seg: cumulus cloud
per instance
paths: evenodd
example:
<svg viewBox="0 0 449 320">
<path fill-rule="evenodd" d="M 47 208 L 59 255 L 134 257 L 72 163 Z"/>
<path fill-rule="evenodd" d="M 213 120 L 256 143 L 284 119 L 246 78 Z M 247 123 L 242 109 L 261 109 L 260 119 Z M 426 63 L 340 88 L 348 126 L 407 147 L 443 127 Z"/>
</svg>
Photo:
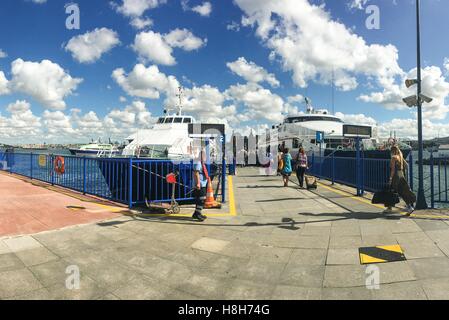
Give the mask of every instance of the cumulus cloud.
<svg viewBox="0 0 449 320">
<path fill-rule="evenodd" d="M 444 60 L 444 64 L 443 65 L 446 72 L 449 73 L 449 58 L 445 58 Z"/>
<path fill-rule="evenodd" d="M 381 81 L 385 81 L 403 73 L 398 64 L 398 52 L 395 46 L 391 45 L 367 44 L 363 38 L 355 34 L 343 24 L 333 20 L 328 12 L 321 6 L 314 5 L 305 0 L 267 0 L 262 2 L 255 0 L 234 0 L 244 13 L 241 24 L 256 28 L 256 34 L 272 52 L 270 57 L 279 59 L 285 71 L 292 71 L 294 83 L 302 88 L 307 87 L 309 81 L 313 81 L 323 84 L 330 84 L 334 73 L 336 86 L 341 90 L 354 90 L 357 86 L 356 76 L 360 75 L 371 76 Z"/>
<path fill-rule="evenodd" d="M 240 24 L 234 21 L 230 22 L 232 23 L 227 24 L 226 29 L 228 30 L 237 32 L 240 31 Z"/>
<path fill-rule="evenodd" d="M 148 18 L 144 18 L 136 17 L 131 20 L 131 25 L 135 28 L 139 30 L 142 29 L 149 27 L 151 27 L 153 24 L 153 20 L 152 20 Z"/>
<path fill-rule="evenodd" d="M 172 47 L 180 48 L 186 51 L 191 51 L 196 50 L 200 48 L 205 45 L 206 41 L 193 35 L 189 30 L 185 29 L 175 29 L 170 32 L 164 36 L 166 43 Z"/>
<path fill-rule="evenodd" d="M 6 58 L 8 56 L 6 52 L 4 52 L 1 48 L 0 51 L 0 58 Z"/>
<path fill-rule="evenodd" d="M 97 29 L 90 32 L 71 38 L 67 45 L 65 46 L 65 50 L 71 52 L 73 58 L 81 63 L 92 63 L 98 60 L 105 53 L 109 51 L 120 43 L 117 33 L 111 29 L 105 28 Z"/>
<path fill-rule="evenodd" d="M 280 83 L 276 78 L 274 74 L 269 73 L 262 67 L 258 65 L 251 61 L 248 62 L 244 57 L 239 57 L 236 61 L 227 63 L 227 67 L 234 73 L 240 76 L 249 82 L 256 83 L 265 82 L 269 83 L 273 87 L 279 87 Z"/>
<path fill-rule="evenodd" d="M 28 136 L 33 136 L 39 134 L 41 125 L 40 118 L 36 116 L 32 113 L 30 104 L 24 100 L 17 100 L 16 102 L 9 104 L 5 109 L 10 113 L 10 117 L 5 117 L 0 114 L 0 138 L 24 138 Z"/>
<path fill-rule="evenodd" d="M 423 103 L 423 110 L 425 118 L 436 119 L 444 119 L 449 111 L 449 105 L 445 104 L 449 95 L 449 83 L 445 78 L 440 68 L 435 66 L 430 66 L 422 69 L 422 92 L 426 95 L 433 98 L 432 103 Z M 358 99 L 362 101 L 381 104 L 385 106 L 389 109 L 409 109 L 402 100 L 405 97 L 416 94 L 416 85 L 406 89 L 405 82 L 406 79 L 415 79 L 417 76 L 417 69 L 414 68 L 401 78 L 399 83 L 393 81 L 384 83 L 384 89 L 380 92 L 376 92 L 366 95 L 361 95 Z"/>
<path fill-rule="evenodd" d="M 279 122 L 283 120 L 284 102 L 281 97 L 264 88 L 259 85 L 253 83 L 249 83 L 244 85 L 240 84 L 230 86 L 225 92 L 228 98 L 237 103 L 242 103 L 246 108 L 245 112 L 241 113 L 239 118 L 241 121 L 258 120 L 267 120 L 271 122 Z"/>
<path fill-rule="evenodd" d="M 142 32 L 136 35 L 134 43 L 132 47 L 142 60 L 164 65 L 175 65 L 176 61 L 172 54 L 174 48 L 180 48 L 186 51 L 192 51 L 200 48 L 207 42 L 193 35 L 191 32 L 186 29 L 176 29 L 164 35 L 152 31 Z"/>
<path fill-rule="evenodd" d="M 127 94 L 131 96 L 143 98 L 156 99 L 160 99 L 160 92 L 164 93 L 167 95 L 174 95 L 174 94 L 179 86 L 178 80 L 172 76 L 167 76 L 163 73 L 159 71 L 158 67 L 154 65 L 147 68 L 142 64 L 137 64 L 129 74 L 126 74 L 124 69 L 120 68 L 113 71 L 112 77 Z"/>
<path fill-rule="evenodd" d="M 113 7 L 120 13 L 128 17 L 139 17 L 143 15 L 147 10 L 153 9 L 167 2 L 167 0 L 122 0 L 122 4 L 120 5 L 113 3 Z"/>
<path fill-rule="evenodd" d="M 348 7 L 351 9 L 356 9 L 363 10 L 365 6 L 368 2 L 370 0 L 352 0 L 348 3 Z"/>
<path fill-rule="evenodd" d="M 8 84 L 9 82 L 6 77 L 3 71 L 0 71 L 0 95 L 4 95 L 9 93 L 10 91 L 8 87 Z"/>
<path fill-rule="evenodd" d="M 32 97 L 45 106 L 51 109 L 65 109 L 66 105 L 64 101 L 65 97 L 72 94 L 77 87 L 83 80 L 79 78 L 73 78 L 63 69 L 59 65 L 48 60 L 43 60 L 40 62 L 25 61 L 21 59 L 13 61 L 11 70 L 12 78 L 9 85 L 12 91 L 23 93 Z M 0 83 L 2 82 L 1 75 L 0 76 Z"/>
<path fill-rule="evenodd" d="M 184 11 L 192 11 L 197 13 L 205 17 L 209 17 L 212 11 L 212 7 L 211 3 L 207 1 L 202 3 L 203 4 L 191 7 L 189 5 L 189 0 L 182 0 L 181 3 L 182 7 Z"/>
</svg>

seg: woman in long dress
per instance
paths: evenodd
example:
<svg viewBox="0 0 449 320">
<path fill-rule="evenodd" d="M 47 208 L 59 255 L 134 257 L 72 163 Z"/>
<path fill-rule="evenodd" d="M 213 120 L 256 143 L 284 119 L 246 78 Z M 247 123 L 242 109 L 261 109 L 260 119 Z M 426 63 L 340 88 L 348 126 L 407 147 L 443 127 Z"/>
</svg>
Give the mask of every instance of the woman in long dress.
<svg viewBox="0 0 449 320">
<path fill-rule="evenodd" d="M 408 167 L 408 164 L 405 160 L 401 151 L 396 145 L 391 148 L 390 175 L 389 184 L 393 190 L 397 192 L 407 205 L 406 207 L 407 215 L 411 215 L 415 209 L 414 210 L 414 205 L 416 201 L 416 195 L 412 192 L 406 179 L 405 171 Z M 392 207 L 390 205 L 385 212 L 392 212 Z"/>
</svg>

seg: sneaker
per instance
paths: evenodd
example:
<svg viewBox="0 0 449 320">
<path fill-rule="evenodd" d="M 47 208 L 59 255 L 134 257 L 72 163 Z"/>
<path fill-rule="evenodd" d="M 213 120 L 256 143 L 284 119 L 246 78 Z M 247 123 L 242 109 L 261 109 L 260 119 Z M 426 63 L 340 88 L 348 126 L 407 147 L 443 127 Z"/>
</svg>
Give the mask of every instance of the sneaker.
<svg viewBox="0 0 449 320">
<path fill-rule="evenodd" d="M 201 215 L 197 214 L 193 214 L 192 218 L 197 220 L 201 222 L 203 222 L 205 219 L 205 217 Z"/>
<path fill-rule="evenodd" d="M 201 218 L 204 220 L 208 219 L 207 218 L 207 216 L 206 216 L 202 214 L 201 213 Z"/>
<path fill-rule="evenodd" d="M 389 207 L 382 212 L 384 213 L 392 213 L 393 211 L 394 210 L 390 207 Z"/>
<path fill-rule="evenodd" d="M 407 205 L 406 209 L 407 213 L 406 215 L 409 216 L 415 211 L 415 208 L 411 205 Z"/>
</svg>

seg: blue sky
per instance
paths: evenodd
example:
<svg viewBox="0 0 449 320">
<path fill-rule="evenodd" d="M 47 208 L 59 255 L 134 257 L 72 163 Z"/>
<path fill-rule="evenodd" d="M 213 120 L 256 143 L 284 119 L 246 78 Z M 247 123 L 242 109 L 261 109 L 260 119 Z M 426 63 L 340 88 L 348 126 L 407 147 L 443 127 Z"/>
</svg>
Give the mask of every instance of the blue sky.
<svg viewBox="0 0 449 320">
<path fill-rule="evenodd" d="M 304 110 L 304 103 L 298 95 L 310 97 L 315 106 L 331 110 L 330 65 L 334 69 L 337 86 L 335 94 L 335 110 L 348 121 L 379 125 L 380 132 L 384 134 L 393 129 L 405 137 L 414 137 L 415 114 L 400 103 L 400 95 L 409 93 L 402 84 L 404 78 L 416 66 L 415 45 L 415 13 L 414 0 L 361 0 L 359 9 L 355 7 L 356 0 L 327 1 L 321 0 L 280 0 L 277 5 L 270 6 L 271 1 L 241 0 L 230 1 L 178 0 L 79 0 L 75 2 L 80 10 L 80 30 L 67 30 L 66 25 L 65 1 L 57 0 L 2 0 L 0 6 L 0 142 L 81 142 L 102 136 L 120 139 L 138 128 L 150 126 L 156 117 L 162 114 L 163 106 L 173 104 L 175 83 L 186 87 L 186 111 L 205 121 L 224 121 L 230 128 L 247 132 L 250 127 L 258 128 L 278 122 L 287 113 L 296 113 Z M 449 135 L 448 107 L 449 83 L 449 63 L 445 66 L 445 58 L 449 57 L 449 42 L 443 39 L 449 28 L 449 1 L 430 0 L 422 2 L 422 57 L 424 72 L 428 76 L 423 88 L 436 100 L 425 113 L 425 136 Z M 380 10 L 380 30 L 368 30 L 364 24 L 368 16 L 364 9 L 369 5 L 376 5 Z M 96 29 L 98 33 L 89 43 L 76 42 L 68 49 L 69 41 L 81 35 L 92 34 Z M 130 75 L 137 64 L 145 67 L 143 76 L 149 83 Z M 139 29 L 131 25 L 133 19 L 151 19 L 151 24 Z M 119 68 L 123 69 L 121 82 L 111 74 Z M 272 23 L 264 35 L 261 26 L 268 20 Z M 88 61 L 77 59 L 75 53 L 88 57 Z M 311 9 L 315 12 L 309 16 L 300 13 Z M 150 66 L 158 69 L 157 75 L 149 71 Z M 164 63 L 170 56 L 177 63 Z M 140 34 L 142 39 L 141 46 L 135 45 Z M 353 42 L 356 54 L 351 59 Z M 16 71 L 11 70 L 13 62 L 17 63 Z M 278 5 L 284 2 L 289 11 Z M 43 65 L 42 60 L 49 60 L 49 65 Z M 276 79 L 273 85 L 266 78 Z M 147 80 L 153 76 L 160 80 Z M 150 93 L 158 92 L 159 98 Z"/>
</svg>

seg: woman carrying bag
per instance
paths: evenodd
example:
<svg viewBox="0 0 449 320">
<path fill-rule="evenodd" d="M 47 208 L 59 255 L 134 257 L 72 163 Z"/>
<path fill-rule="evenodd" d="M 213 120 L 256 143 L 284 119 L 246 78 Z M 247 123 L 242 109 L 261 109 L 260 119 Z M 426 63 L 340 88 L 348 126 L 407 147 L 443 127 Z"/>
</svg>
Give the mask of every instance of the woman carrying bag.
<svg viewBox="0 0 449 320">
<path fill-rule="evenodd" d="M 300 187 L 300 188 L 304 188 L 304 178 L 306 171 L 308 167 L 308 161 L 307 156 L 305 153 L 304 149 L 301 147 L 295 160 L 296 160 L 296 174 Z"/>
<path fill-rule="evenodd" d="M 396 145 L 391 148 L 390 175 L 389 184 L 393 190 L 399 194 L 406 204 L 407 215 L 411 215 L 415 209 L 414 208 L 414 204 L 416 201 L 416 195 L 412 192 L 406 179 L 405 171 L 408 166 L 408 164 L 403 157 L 401 150 Z M 387 213 L 392 211 L 392 206 L 387 204 L 387 209 L 384 211 Z"/>
</svg>

